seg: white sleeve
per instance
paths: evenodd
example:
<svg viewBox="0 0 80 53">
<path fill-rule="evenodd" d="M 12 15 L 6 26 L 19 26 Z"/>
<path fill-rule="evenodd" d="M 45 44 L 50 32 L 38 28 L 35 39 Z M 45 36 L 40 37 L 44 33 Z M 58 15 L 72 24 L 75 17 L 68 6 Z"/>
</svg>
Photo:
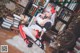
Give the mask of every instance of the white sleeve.
<svg viewBox="0 0 80 53">
<path fill-rule="evenodd" d="M 46 28 L 41 29 L 45 32 L 46 32 Z"/>
<path fill-rule="evenodd" d="M 40 24 L 43 20 L 44 19 L 40 18 L 41 13 L 39 13 L 36 17 L 37 22 Z"/>
<path fill-rule="evenodd" d="M 54 13 L 53 15 L 52 13 L 51 20 L 53 26 L 55 21 L 56 15 L 56 13 Z"/>
</svg>

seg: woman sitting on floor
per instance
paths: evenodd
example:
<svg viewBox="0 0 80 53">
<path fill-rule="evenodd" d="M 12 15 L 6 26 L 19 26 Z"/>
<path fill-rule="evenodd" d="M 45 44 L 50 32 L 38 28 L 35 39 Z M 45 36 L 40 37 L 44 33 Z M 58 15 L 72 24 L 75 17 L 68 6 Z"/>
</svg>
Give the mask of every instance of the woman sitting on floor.
<svg viewBox="0 0 80 53">
<path fill-rule="evenodd" d="M 56 13 L 54 9 L 52 10 L 52 8 L 50 12 L 49 11 L 47 11 L 41 14 L 40 12 L 38 15 L 34 18 L 34 20 L 36 22 L 35 24 L 27 27 L 26 26 L 23 26 L 22 30 L 24 31 L 27 36 L 34 40 L 33 41 L 35 41 L 36 44 L 39 46 L 42 47 L 42 43 L 40 42 L 40 40 L 37 40 L 36 35 L 40 35 L 39 39 L 41 39 L 42 36 L 46 30 L 48 30 L 53 25 L 55 18 L 51 18 L 52 17 L 52 14 L 53 14 L 53 17 L 54 17 L 54 15 Z M 51 19 L 54 19 L 53 21 Z M 40 32 L 40 34 L 38 32 Z M 53 11 L 54 10 L 54 11 Z M 54 13 L 54 14 L 53 13 Z"/>
</svg>

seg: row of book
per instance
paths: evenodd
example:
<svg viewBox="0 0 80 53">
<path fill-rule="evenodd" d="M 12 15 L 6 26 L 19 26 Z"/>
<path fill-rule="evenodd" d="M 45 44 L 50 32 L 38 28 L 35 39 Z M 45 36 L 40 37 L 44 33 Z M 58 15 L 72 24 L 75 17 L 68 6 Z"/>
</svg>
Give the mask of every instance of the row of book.
<svg viewBox="0 0 80 53">
<path fill-rule="evenodd" d="M 57 21 L 55 28 L 58 32 L 62 31 L 66 28 L 66 24 L 60 21 Z"/>
<path fill-rule="evenodd" d="M 70 9 L 70 10 L 74 11 L 74 9 L 75 9 L 77 5 L 76 0 L 66 0 L 68 1 L 64 0 L 62 3 L 58 3 L 62 5 L 61 6 L 57 4 L 55 7 L 55 10 L 56 8 L 58 18 L 62 19 L 58 21 L 57 22 L 55 28 L 57 31 L 61 31 L 63 27 L 64 29 L 66 25 L 67 22 L 68 23 L 71 18 L 72 14 L 69 10 L 67 10 Z M 67 7 L 65 8 L 63 8 L 61 7 L 63 6 Z M 66 23 L 62 22 L 65 21 Z M 67 8 L 69 8 L 67 9 L 66 8 Z M 62 20 L 64 21 L 61 21 Z"/>
<path fill-rule="evenodd" d="M 71 1 L 71 0 L 63 0 L 59 3 L 62 5 L 67 7 L 70 3 Z"/>
<path fill-rule="evenodd" d="M 14 15 L 13 14 L 14 18 L 12 17 L 8 18 L 8 17 L 2 19 L 4 20 L 2 24 L 0 25 L 3 27 L 9 29 L 13 26 L 14 27 L 18 28 L 21 17 L 20 17 L 15 14 Z M 12 19 L 11 20 L 11 18 L 12 18 Z"/>
<path fill-rule="evenodd" d="M 67 9 L 63 9 L 59 17 L 60 18 L 67 22 L 68 22 L 71 16 L 71 12 L 66 10 Z"/>
<path fill-rule="evenodd" d="M 71 10 L 74 10 L 77 4 L 77 0 L 62 0 L 64 1 L 60 2 L 61 5 L 67 7 Z"/>
<path fill-rule="evenodd" d="M 72 0 L 68 7 L 69 9 L 74 11 L 77 5 L 77 4 L 76 0 Z"/>
<path fill-rule="evenodd" d="M 62 3 L 65 3 L 65 5 L 61 4 L 61 2 L 57 2 L 62 5 L 61 6 L 57 5 L 55 6 L 55 8 L 58 13 L 58 16 L 60 15 L 63 9 L 62 6 L 65 6 L 67 8 L 73 11 L 74 11 L 78 3 L 76 2 L 76 0 L 68 0 L 68 1 L 64 0 Z M 64 2 L 64 1 L 66 1 L 66 2 Z M 57 4 L 57 3 L 56 4 Z"/>
<path fill-rule="evenodd" d="M 30 9 L 28 14 L 32 16 L 37 15 L 37 13 L 39 13 L 41 8 L 45 8 L 49 2 L 49 0 L 34 0 L 33 4 L 32 5 L 31 9 Z M 41 9 L 41 11 L 42 11 L 42 10 Z"/>
<path fill-rule="evenodd" d="M 38 10 L 38 6 L 37 6 L 34 4 L 33 4 L 31 9 L 30 9 L 28 14 L 31 14 L 29 15 L 34 16 L 35 12 Z"/>
</svg>

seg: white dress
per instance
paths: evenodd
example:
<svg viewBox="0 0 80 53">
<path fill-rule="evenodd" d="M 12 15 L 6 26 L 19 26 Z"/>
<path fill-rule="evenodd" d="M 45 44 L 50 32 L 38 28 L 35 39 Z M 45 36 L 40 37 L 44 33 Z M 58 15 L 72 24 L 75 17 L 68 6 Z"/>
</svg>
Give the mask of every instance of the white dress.
<svg viewBox="0 0 80 53">
<path fill-rule="evenodd" d="M 31 29 L 38 30 L 40 33 L 42 30 L 42 28 L 36 24 L 30 26 L 28 27 L 31 31 Z M 36 17 L 37 23 L 39 24 L 44 20 L 40 17 L 41 13 L 40 12 Z"/>
</svg>

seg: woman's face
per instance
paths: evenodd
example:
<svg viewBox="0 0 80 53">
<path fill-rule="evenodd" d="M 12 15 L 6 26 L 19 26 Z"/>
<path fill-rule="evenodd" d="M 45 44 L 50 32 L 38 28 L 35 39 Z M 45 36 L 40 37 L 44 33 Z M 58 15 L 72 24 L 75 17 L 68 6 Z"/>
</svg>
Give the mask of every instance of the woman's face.
<svg viewBox="0 0 80 53">
<path fill-rule="evenodd" d="M 45 14 L 41 14 L 40 17 L 43 18 L 45 17 Z"/>
<path fill-rule="evenodd" d="M 50 18 L 51 17 L 51 13 L 50 12 L 46 12 L 45 15 L 46 17 Z"/>
</svg>

